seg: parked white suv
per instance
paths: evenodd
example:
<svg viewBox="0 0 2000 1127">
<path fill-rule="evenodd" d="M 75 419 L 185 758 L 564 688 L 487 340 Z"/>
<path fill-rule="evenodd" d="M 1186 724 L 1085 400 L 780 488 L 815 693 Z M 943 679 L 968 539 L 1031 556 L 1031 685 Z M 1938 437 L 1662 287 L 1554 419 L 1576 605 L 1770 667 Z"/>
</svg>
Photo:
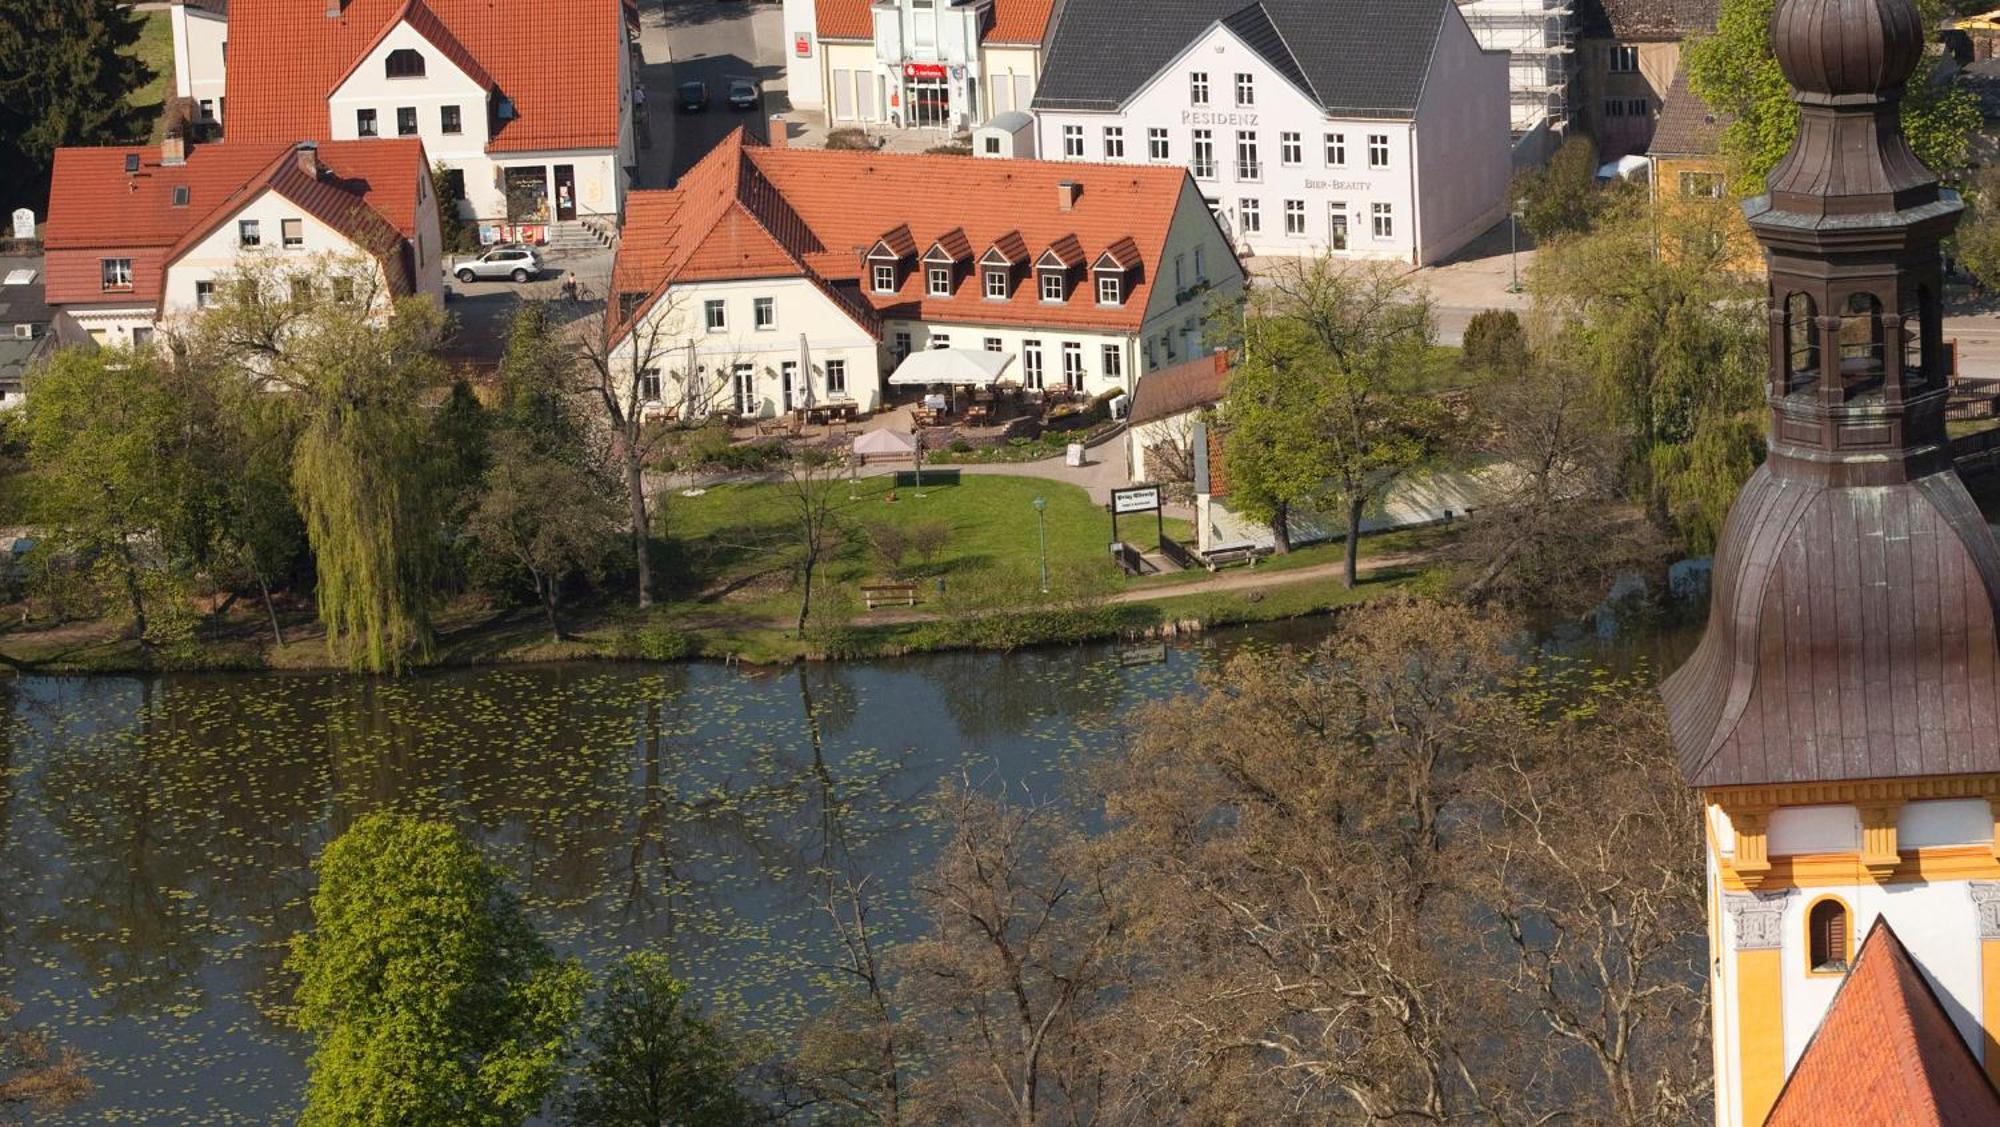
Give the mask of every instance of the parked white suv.
<svg viewBox="0 0 2000 1127">
<path fill-rule="evenodd" d="M 532 248 L 516 244 L 501 244 L 490 249 L 476 258 L 459 263 L 453 271 L 459 281 L 510 279 L 518 283 L 526 282 L 540 275 L 542 266 Z"/>
</svg>

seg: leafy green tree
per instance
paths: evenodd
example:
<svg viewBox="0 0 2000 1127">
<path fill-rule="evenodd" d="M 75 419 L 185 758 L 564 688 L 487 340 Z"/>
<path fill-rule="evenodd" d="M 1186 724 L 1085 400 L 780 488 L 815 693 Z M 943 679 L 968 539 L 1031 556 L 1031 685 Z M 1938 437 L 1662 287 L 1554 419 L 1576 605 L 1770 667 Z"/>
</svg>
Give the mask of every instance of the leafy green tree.
<svg viewBox="0 0 2000 1127">
<path fill-rule="evenodd" d="M 1981 285 L 1989 289 L 2000 286 L 2000 172 L 1985 170 L 1978 178 L 1973 190 L 1966 193 L 1967 212 L 1954 234 L 1951 249 L 1953 259 L 1972 273 Z"/>
<path fill-rule="evenodd" d="M 45 211 L 54 151 L 65 145 L 103 144 L 142 139 L 150 125 L 144 112 L 129 103 L 128 96 L 155 76 L 133 52 L 145 19 L 129 5 L 111 0 L 0 0 L 0 199 Z"/>
<path fill-rule="evenodd" d="M 1510 310 L 1486 310 L 1472 316 L 1464 332 L 1461 349 L 1461 365 L 1474 371 L 1498 375 L 1515 375 L 1524 370 L 1530 361 L 1530 350 L 1526 333 L 1518 315 Z"/>
<path fill-rule="evenodd" d="M 1789 150 L 1798 127 L 1798 110 L 1774 54 L 1768 31 L 1777 0 L 1721 0 L 1716 31 L 1690 42 L 1683 57 L 1692 90 L 1714 110 L 1734 118 L 1722 132 L 1722 150 L 1734 166 L 1738 191 L 1748 196 L 1761 192 L 1765 178 Z M 1935 56 L 1909 80 L 1902 102 L 1902 125 L 1917 156 L 1933 169 L 1948 172 L 1964 166 L 1971 140 L 1984 123 L 1975 97 L 1962 86 L 1940 79 L 1936 72 L 1943 56 Z M 1935 27 L 1945 13 L 1944 0 L 1917 0 L 1925 27 Z"/>
<path fill-rule="evenodd" d="M 1571 135 L 1543 165 L 1518 172 L 1510 189 L 1510 198 L 1519 203 L 1521 210 L 1520 224 L 1538 243 L 1560 234 L 1587 229 L 1602 205 L 1605 193 L 1595 182 L 1597 163 L 1594 143 L 1580 135 Z"/>
<path fill-rule="evenodd" d="M 312 898 L 313 930 L 295 938 L 288 965 L 299 977 L 294 1022 L 314 1040 L 305 1110 L 300 1121 L 308 1127 L 361 1124 L 513 1127 L 538 1112 L 560 1082 L 586 980 L 580 966 L 553 958 L 496 870 L 455 827 L 402 815 L 379 813 L 363 817 L 329 845 L 316 865 L 320 885 Z"/>
<path fill-rule="evenodd" d="M 85 559 L 106 561 L 122 587 L 132 615 L 135 637 L 149 638 L 149 573 L 161 566 L 186 527 L 183 490 L 187 482 L 182 399 L 170 384 L 168 368 L 150 351 L 64 349 L 31 376 L 25 425 L 30 463 L 35 472 L 34 517 L 54 541 Z"/>
<path fill-rule="evenodd" d="M 623 958 L 608 972 L 603 995 L 590 1010 L 584 1034 L 586 1047 L 579 1085 L 566 1102 L 566 1120 L 577 1127 L 727 1127 L 765 1120 L 756 1104 L 738 1089 L 736 1079 L 740 1066 L 736 1049 L 686 998 L 687 985 L 672 974 L 666 958 L 642 951 Z"/>
<path fill-rule="evenodd" d="M 518 432 L 504 431 L 495 438 L 479 499 L 468 519 L 465 533 L 482 549 L 500 556 L 528 579 L 545 614 L 553 641 L 560 642 L 565 637 L 557 609 L 565 582 L 579 574 L 594 578 L 602 573 L 602 563 L 617 538 L 619 509 L 603 478 L 589 467 L 540 449 Z"/>
<path fill-rule="evenodd" d="M 1455 418 L 1426 385 L 1429 352 L 1434 333 L 1431 300 L 1403 274 L 1382 264 L 1345 264 L 1323 257 L 1282 263 L 1253 295 L 1245 322 L 1245 363 L 1233 381 L 1225 413 L 1231 426 L 1250 434 L 1231 433 L 1224 445 L 1232 499 L 1279 528 L 1292 507 L 1306 502 L 1342 513 L 1347 542 L 1345 584 L 1358 581 L 1358 543 L 1363 516 L 1404 476 L 1439 459 L 1455 427 Z M 1245 428 L 1236 407 L 1247 407 L 1252 422 Z M 1239 500 L 1245 475 L 1251 484 Z"/>
<path fill-rule="evenodd" d="M 1735 492 L 1761 458 L 1763 449 L 1762 383 L 1767 335 L 1761 285 L 1735 271 L 1727 200 L 1704 207 L 1683 199 L 1668 209 L 1625 200 L 1586 235 L 1557 240 L 1539 253 L 1528 280 L 1540 314 L 1558 330 L 1550 352 L 1600 379 L 1599 394 L 1628 453 L 1622 476 L 1628 490 L 1660 523 L 1676 530 L 1691 552 L 1711 549 Z"/>
<path fill-rule="evenodd" d="M 332 648 L 359 670 L 393 671 L 430 654 L 434 639 L 430 615 L 442 563 L 441 526 L 461 475 L 456 443 L 440 441 L 440 403 L 453 403 L 436 350 L 447 327 L 444 313 L 424 297 L 396 299 L 383 290 L 373 263 L 332 259 L 313 263 L 308 274 L 267 260 L 251 263 L 217 286 L 218 302 L 193 323 L 180 347 L 234 370 L 247 385 L 281 391 L 296 434 L 290 457 L 290 481 L 316 565 L 318 610 Z"/>
</svg>

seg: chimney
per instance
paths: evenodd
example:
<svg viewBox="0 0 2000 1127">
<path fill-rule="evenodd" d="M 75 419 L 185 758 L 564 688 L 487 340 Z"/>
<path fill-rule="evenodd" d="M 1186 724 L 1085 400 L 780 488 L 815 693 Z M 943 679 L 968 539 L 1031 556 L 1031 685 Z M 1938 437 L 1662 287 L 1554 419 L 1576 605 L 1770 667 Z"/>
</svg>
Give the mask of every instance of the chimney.
<svg viewBox="0 0 2000 1127">
<path fill-rule="evenodd" d="M 316 180 L 320 178 L 321 168 L 318 157 L 318 142 L 305 141 L 297 144 L 295 151 L 296 164 L 299 171 L 310 179 Z"/>
<path fill-rule="evenodd" d="M 179 133 L 169 133 L 161 142 L 161 164 L 165 167 L 176 167 L 186 164 L 186 151 L 184 138 Z"/>
<path fill-rule="evenodd" d="M 785 119 L 780 115 L 773 114 L 768 118 L 767 141 L 768 147 L 774 149 L 786 149 L 788 145 L 788 131 Z"/>
<path fill-rule="evenodd" d="M 1058 184 L 1058 204 L 1060 212 L 1067 213 L 1073 211 L 1081 190 L 1081 185 L 1073 181 L 1064 181 Z"/>
<path fill-rule="evenodd" d="M 1225 375 L 1231 370 L 1231 353 L 1229 347 L 1216 347 L 1213 352 L 1214 370 L 1216 374 Z"/>
<path fill-rule="evenodd" d="M 343 11 L 345 0 L 326 0 L 326 7 L 325 14 L 327 19 L 339 19 Z"/>
</svg>

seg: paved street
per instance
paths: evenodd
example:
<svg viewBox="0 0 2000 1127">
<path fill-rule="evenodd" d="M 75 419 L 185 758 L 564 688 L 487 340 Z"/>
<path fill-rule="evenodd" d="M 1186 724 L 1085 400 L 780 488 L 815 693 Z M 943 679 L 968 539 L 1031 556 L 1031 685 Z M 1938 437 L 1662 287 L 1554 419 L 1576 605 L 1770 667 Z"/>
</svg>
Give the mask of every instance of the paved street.
<svg viewBox="0 0 2000 1127">
<path fill-rule="evenodd" d="M 776 3 L 731 0 L 642 0 L 641 66 L 636 77 L 645 85 L 648 126 L 642 137 L 640 187 L 668 187 L 731 129 L 744 125 L 757 137 L 766 137 L 768 116 L 786 109 L 781 7 Z M 726 102 L 728 82 L 739 77 L 757 82 L 764 94 L 762 108 L 752 112 L 731 111 Z M 678 85 L 691 79 L 707 83 L 712 103 L 700 113 L 681 113 L 678 108 Z"/>
</svg>

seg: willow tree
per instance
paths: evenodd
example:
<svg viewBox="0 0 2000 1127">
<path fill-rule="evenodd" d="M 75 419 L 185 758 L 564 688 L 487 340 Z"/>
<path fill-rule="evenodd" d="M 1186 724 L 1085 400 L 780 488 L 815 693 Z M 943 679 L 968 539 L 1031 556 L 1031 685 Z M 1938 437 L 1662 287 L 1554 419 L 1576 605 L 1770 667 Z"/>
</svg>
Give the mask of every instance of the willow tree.
<svg viewBox="0 0 2000 1127">
<path fill-rule="evenodd" d="M 316 262 L 312 274 L 293 273 L 266 262 L 253 263 L 216 287 L 221 299 L 191 326 L 185 345 L 199 356 L 231 358 L 246 379 L 282 393 L 297 422 L 290 481 L 315 562 L 317 606 L 331 649 L 359 671 L 399 671 L 409 660 L 429 657 L 434 643 L 431 612 L 441 559 L 440 522 L 450 490 L 438 488 L 442 457 L 433 424 L 446 378 L 434 354 L 447 326 L 443 312 L 425 298 L 396 298 L 381 290 L 372 263 Z"/>
</svg>

